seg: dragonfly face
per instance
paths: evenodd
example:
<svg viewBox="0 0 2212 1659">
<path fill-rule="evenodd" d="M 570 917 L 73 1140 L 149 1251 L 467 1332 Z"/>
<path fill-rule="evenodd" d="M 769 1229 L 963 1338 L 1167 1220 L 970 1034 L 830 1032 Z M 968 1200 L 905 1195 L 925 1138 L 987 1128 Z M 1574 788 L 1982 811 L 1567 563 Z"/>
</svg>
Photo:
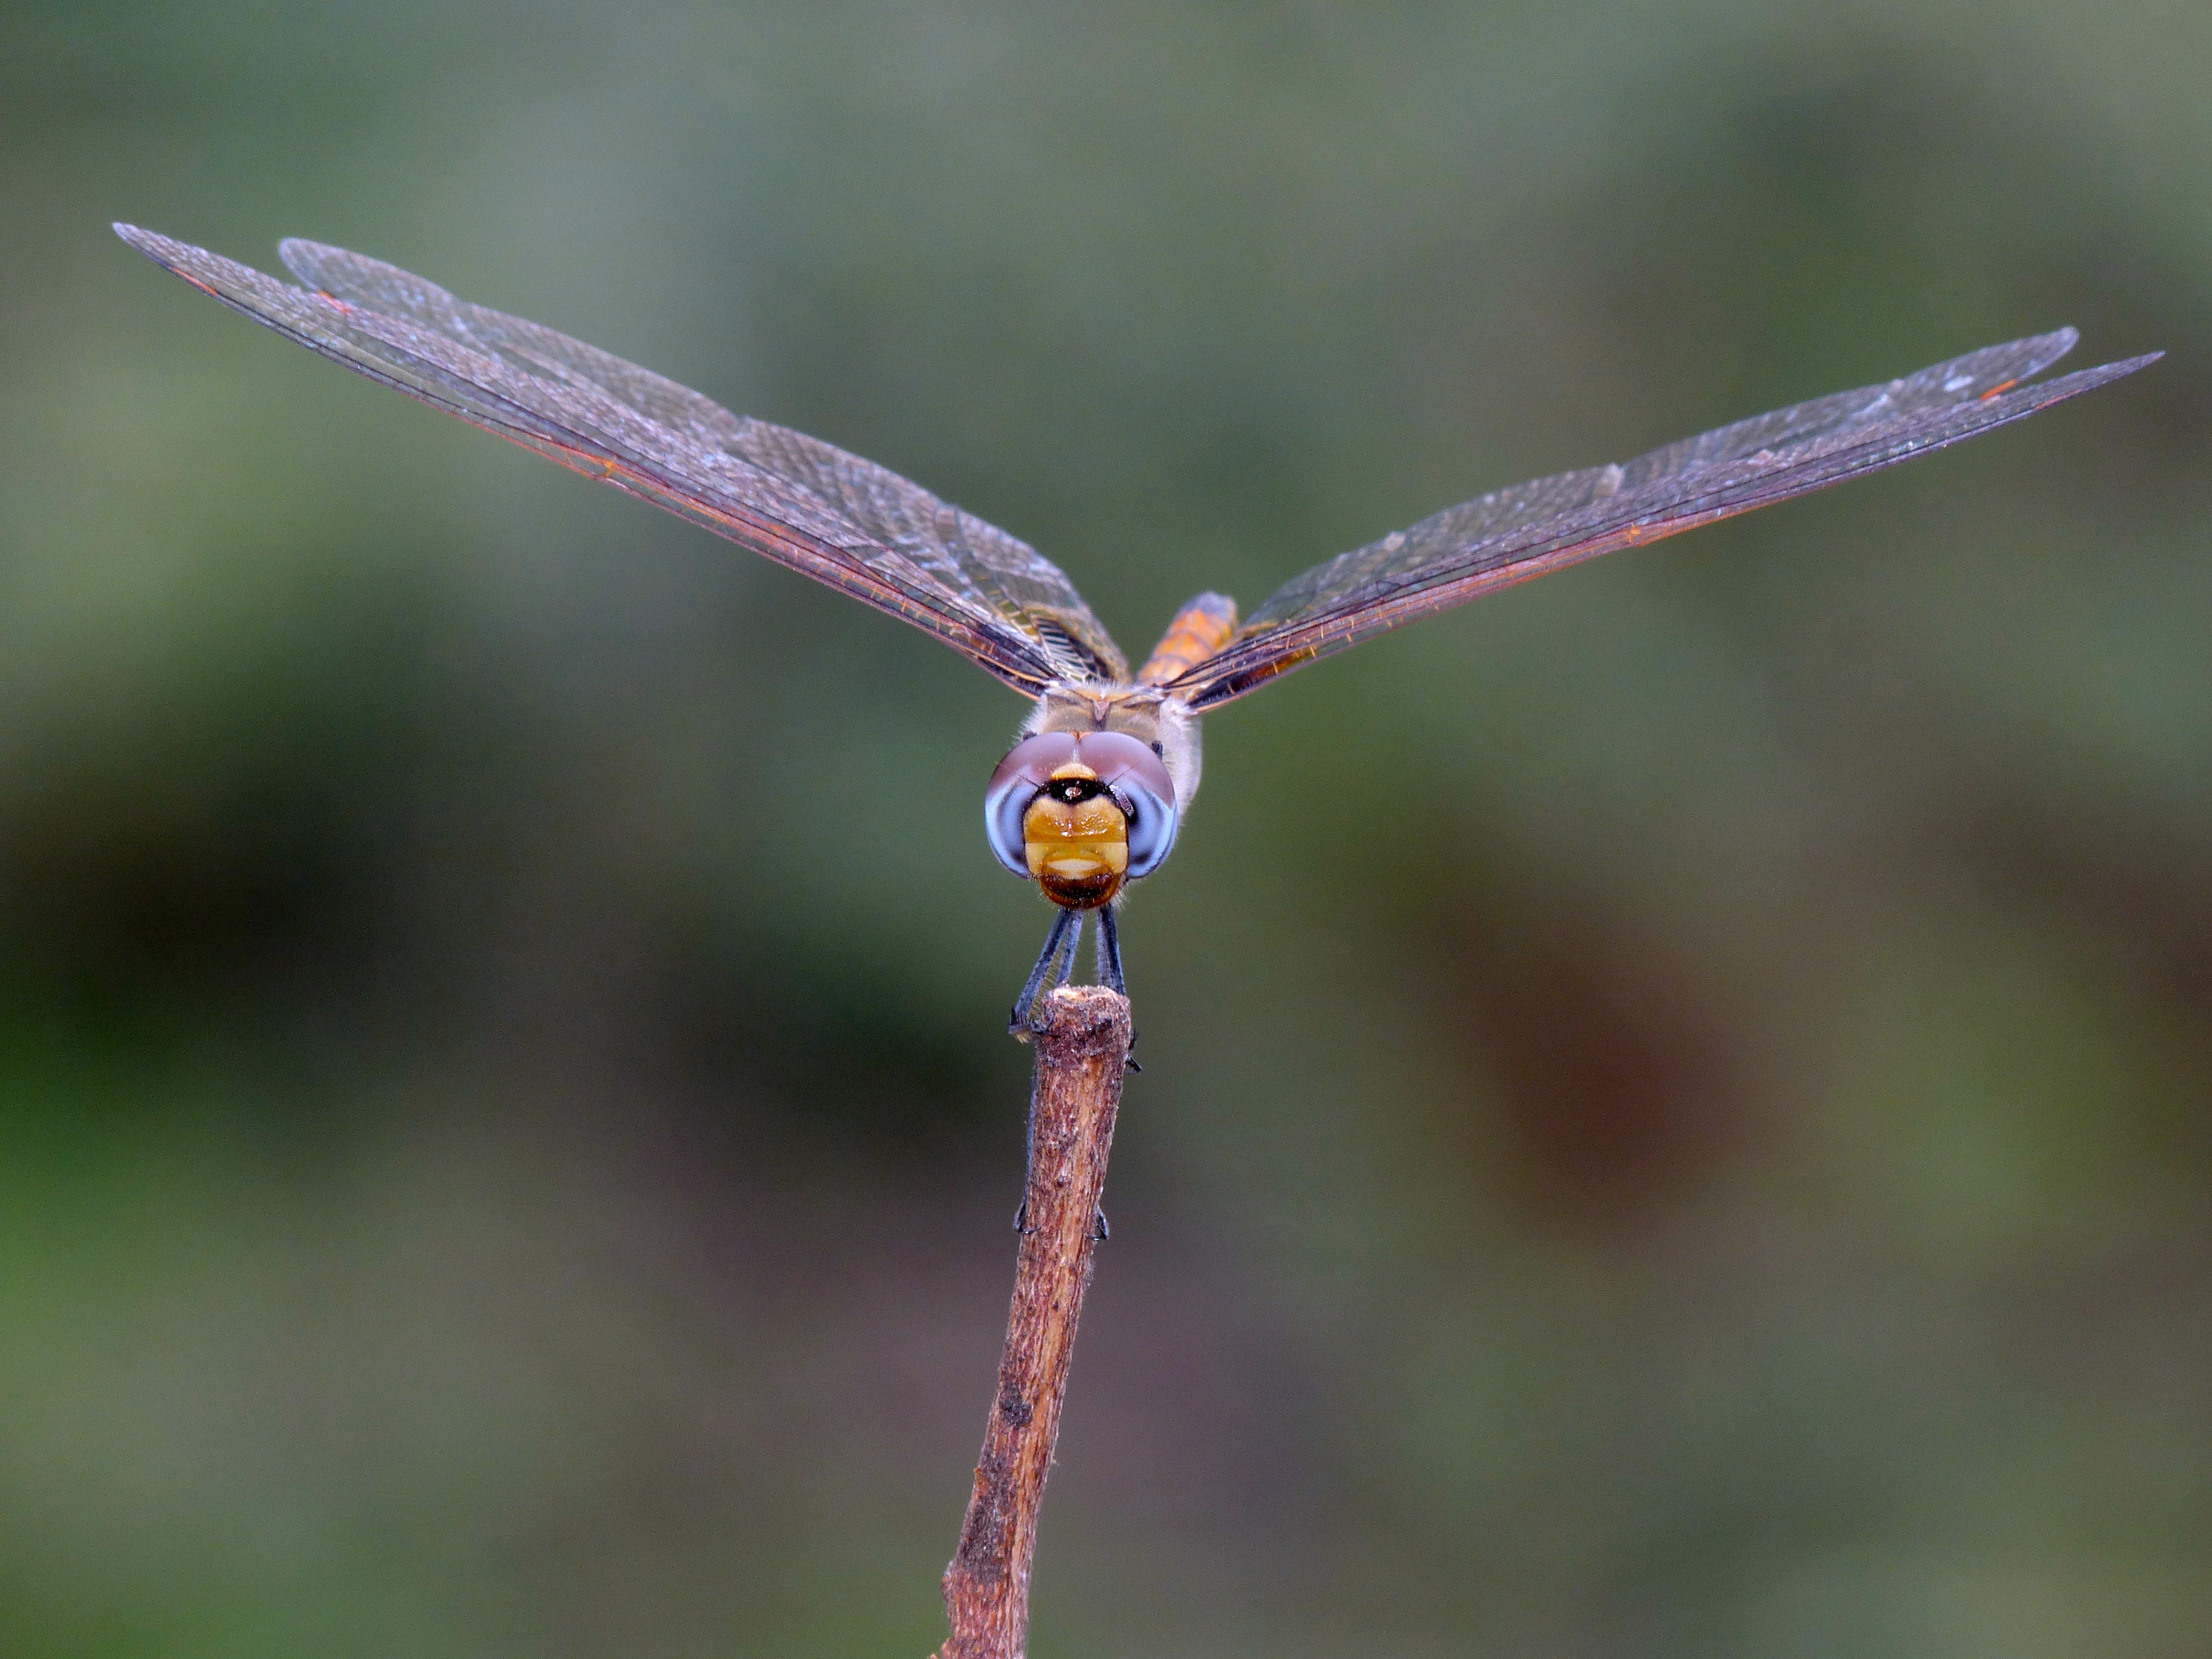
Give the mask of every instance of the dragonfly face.
<svg viewBox="0 0 2212 1659">
<path fill-rule="evenodd" d="M 1154 748 L 1126 732 L 1095 729 L 1080 732 L 1050 731 L 1025 738 L 1000 762 L 987 788 L 984 822 L 993 851 L 1006 868 L 1036 881 L 1047 897 L 1066 908 L 1093 909 L 1112 902 L 1127 881 L 1138 879 L 1157 869 L 1172 847 L 1179 821 L 1176 795 L 1166 767 Z"/>
<path fill-rule="evenodd" d="M 881 467 L 801 434 L 730 412 L 696 392 L 542 325 L 465 302 L 418 276 L 341 249 L 290 240 L 279 251 L 303 287 L 284 283 L 207 251 L 119 224 L 124 240 L 204 293 L 337 362 L 662 507 L 933 634 L 1036 705 L 987 792 L 986 823 L 994 853 L 1061 908 L 1014 1014 L 1022 1024 L 1047 978 L 1071 972 L 1083 917 L 1098 916 L 1102 978 L 1122 988 L 1113 902 L 1165 857 L 1200 779 L 1197 716 L 1289 672 L 1395 627 L 1533 576 L 1858 477 L 1995 429 L 2147 366 L 2156 353 L 2035 382 L 2076 340 L 2071 329 L 1987 348 L 1890 382 L 1811 400 L 1672 444 L 1630 462 L 1591 467 L 1492 492 L 1319 564 L 1284 585 L 1239 626 L 1231 602 L 1210 593 L 1188 605 L 1136 676 L 1063 572 L 1017 538 Z"/>
</svg>

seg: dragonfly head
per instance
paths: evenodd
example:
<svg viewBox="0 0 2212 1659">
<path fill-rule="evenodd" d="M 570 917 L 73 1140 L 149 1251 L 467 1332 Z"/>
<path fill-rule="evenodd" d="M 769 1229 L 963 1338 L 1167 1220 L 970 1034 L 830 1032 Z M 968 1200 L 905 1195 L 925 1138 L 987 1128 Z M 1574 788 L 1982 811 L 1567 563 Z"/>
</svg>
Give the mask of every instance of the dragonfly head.
<svg viewBox="0 0 2212 1659">
<path fill-rule="evenodd" d="M 984 824 L 993 852 L 1008 870 L 1036 882 L 1048 897 L 1066 908 L 1094 908 L 1108 904 L 1127 882 L 1148 874 L 1164 860 L 1174 841 L 1178 818 L 1175 792 L 1164 762 L 1148 744 L 1126 732 L 1092 731 L 1042 732 L 1024 738 L 1000 763 L 987 789 Z"/>
</svg>

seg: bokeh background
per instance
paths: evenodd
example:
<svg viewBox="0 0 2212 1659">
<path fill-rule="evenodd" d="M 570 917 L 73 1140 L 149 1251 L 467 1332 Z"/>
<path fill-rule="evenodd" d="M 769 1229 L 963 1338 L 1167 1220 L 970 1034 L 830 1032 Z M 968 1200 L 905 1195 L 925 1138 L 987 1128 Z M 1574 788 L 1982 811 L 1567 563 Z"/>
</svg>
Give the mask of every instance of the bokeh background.
<svg viewBox="0 0 2212 1659">
<path fill-rule="evenodd" d="M 1200 587 L 1256 600 L 1296 569 L 1462 497 L 2070 321 L 2090 362 L 2165 347 L 2158 368 L 1960 452 L 1489 599 L 1286 680 L 1211 720 L 1207 785 L 1176 857 L 1126 911 L 1146 1073 L 1132 1080 L 1035 1588 L 1039 1655 L 2172 1658 L 2212 1651 L 2212 13 L 2196 0 L 1348 6 L 830 0 L 813 6 L 12 3 L 0 46 L 0 1650 L 71 1659 L 896 1654 L 930 1650 L 1004 1319 L 1027 1063 L 1003 1016 L 1048 915 L 984 851 L 977 797 L 1021 707 L 926 638 L 250 329 L 113 240 L 123 217 L 269 265 L 284 234 L 368 251 L 894 465 L 1061 561 L 1133 653 Z"/>
</svg>

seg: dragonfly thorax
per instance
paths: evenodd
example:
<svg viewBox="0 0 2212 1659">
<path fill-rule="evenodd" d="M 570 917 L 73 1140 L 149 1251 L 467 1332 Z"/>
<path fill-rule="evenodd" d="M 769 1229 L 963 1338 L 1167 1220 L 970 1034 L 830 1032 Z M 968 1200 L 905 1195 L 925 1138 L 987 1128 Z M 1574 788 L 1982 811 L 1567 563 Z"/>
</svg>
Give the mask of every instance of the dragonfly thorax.
<svg viewBox="0 0 2212 1659">
<path fill-rule="evenodd" d="M 1054 682 L 1045 687 L 1023 730 L 1024 737 L 1050 732 L 1082 733 L 1106 731 L 1131 736 L 1149 749 L 1167 769 L 1178 811 L 1187 810 L 1200 781 L 1200 750 L 1198 718 L 1180 698 L 1152 685 Z"/>
</svg>

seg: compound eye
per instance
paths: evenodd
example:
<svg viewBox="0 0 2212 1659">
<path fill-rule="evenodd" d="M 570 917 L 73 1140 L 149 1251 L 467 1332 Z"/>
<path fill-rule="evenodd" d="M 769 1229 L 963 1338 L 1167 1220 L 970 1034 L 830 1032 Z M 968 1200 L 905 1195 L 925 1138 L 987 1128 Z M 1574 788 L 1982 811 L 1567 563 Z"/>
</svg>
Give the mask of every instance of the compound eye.
<svg viewBox="0 0 2212 1659">
<path fill-rule="evenodd" d="M 1030 737 L 1018 744 L 1000 762 L 987 787 L 984 816 L 987 839 L 996 859 L 1012 872 L 1027 878 L 1030 876 L 1024 848 L 1024 816 L 1031 801 L 1049 780 L 1053 772 L 1075 757 L 1075 734 L 1051 732 Z"/>
<path fill-rule="evenodd" d="M 1152 872 L 1164 860 L 1174 842 L 1179 822 L 1173 785 L 1162 758 L 1141 740 L 1124 733 L 1107 732 L 1081 733 L 1075 758 L 1093 770 L 1127 817 L 1128 879 L 1134 880 Z"/>
</svg>

